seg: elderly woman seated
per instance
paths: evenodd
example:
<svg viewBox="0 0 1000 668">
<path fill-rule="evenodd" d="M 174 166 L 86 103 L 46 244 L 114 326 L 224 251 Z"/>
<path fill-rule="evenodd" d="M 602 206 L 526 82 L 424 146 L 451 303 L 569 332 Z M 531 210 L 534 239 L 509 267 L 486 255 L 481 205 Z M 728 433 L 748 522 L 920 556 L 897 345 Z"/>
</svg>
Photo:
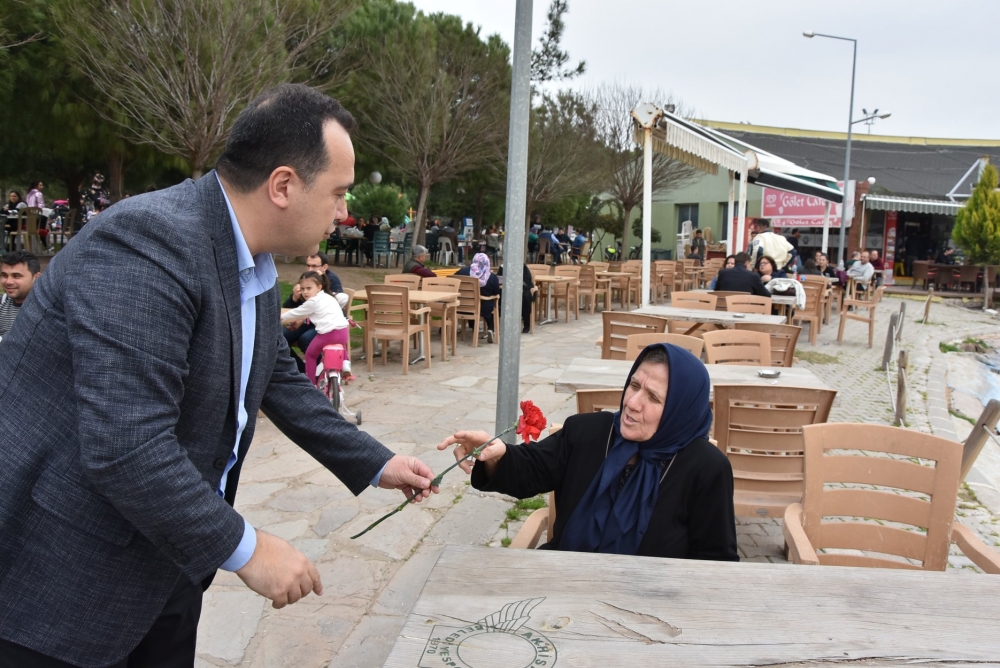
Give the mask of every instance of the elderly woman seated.
<svg viewBox="0 0 1000 668">
<path fill-rule="evenodd" d="M 537 443 L 510 447 L 498 440 L 483 449 L 474 465 L 466 460 L 461 467 L 472 474 L 472 486 L 483 491 L 495 491 L 521 498 L 555 490 L 556 520 L 545 549 L 681 558 L 737 561 L 732 469 L 726 456 L 706 439 L 713 419 L 709 403 L 710 378 L 703 364 L 686 350 L 666 343 L 647 347 L 636 360 L 626 382 L 620 411 L 572 415 L 560 431 Z M 485 432 L 465 431 L 450 436 L 438 446 L 439 450 L 457 444 L 453 454 L 459 460 L 490 438 Z"/>
</svg>

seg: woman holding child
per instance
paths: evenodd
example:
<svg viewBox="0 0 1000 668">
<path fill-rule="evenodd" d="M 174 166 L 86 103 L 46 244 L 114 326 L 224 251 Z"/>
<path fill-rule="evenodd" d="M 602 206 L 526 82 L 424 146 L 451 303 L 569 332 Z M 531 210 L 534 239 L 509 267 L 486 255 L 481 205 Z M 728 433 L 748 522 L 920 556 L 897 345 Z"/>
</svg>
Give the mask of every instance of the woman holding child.
<svg viewBox="0 0 1000 668">
<path fill-rule="evenodd" d="M 627 379 L 619 412 L 584 413 L 569 417 L 561 430 L 539 442 L 511 447 L 498 440 L 482 450 L 475 464 L 465 461 L 460 466 L 472 475 L 472 485 L 479 490 L 503 492 L 522 499 L 555 490 L 556 520 L 544 549 L 680 558 L 737 561 L 732 469 L 726 456 L 707 440 L 712 418 L 709 402 L 710 380 L 702 362 L 685 350 L 671 344 L 653 344 L 637 357 Z M 463 431 L 446 438 L 437 448 L 455 447 L 455 459 L 462 458 L 490 438 L 485 432 Z"/>
</svg>

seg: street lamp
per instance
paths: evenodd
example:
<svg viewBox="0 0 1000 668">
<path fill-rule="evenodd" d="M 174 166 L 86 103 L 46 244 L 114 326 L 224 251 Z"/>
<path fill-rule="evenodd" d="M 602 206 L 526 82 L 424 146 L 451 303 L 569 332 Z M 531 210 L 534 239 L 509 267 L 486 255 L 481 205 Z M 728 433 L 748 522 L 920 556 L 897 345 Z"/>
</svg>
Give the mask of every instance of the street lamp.
<svg viewBox="0 0 1000 668">
<path fill-rule="evenodd" d="M 870 112 L 866 109 L 862 108 L 864 118 L 854 121 L 853 124 L 856 124 L 864 122 L 868 127 L 868 135 L 871 131 L 871 127 L 877 119 L 885 119 L 891 116 L 891 112 L 886 112 L 880 113 L 877 108 Z"/>
<path fill-rule="evenodd" d="M 843 191 L 844 199 L 842 205 L 838 252 L 838 268 L 843 269 L 844 265 L 844 253 L 847 204 L 846 200 L 847 196 L 850 164 L 850 160 L 853 122 L 853 105 L 856 67 L 857 39 L 818 33 L 810 30 L 802 34 L 807 38 L 820 37 L 852 42 L 853 47 L 852 75 L 849 114 L 849 119 L 846 148 Z"/>
</svg>

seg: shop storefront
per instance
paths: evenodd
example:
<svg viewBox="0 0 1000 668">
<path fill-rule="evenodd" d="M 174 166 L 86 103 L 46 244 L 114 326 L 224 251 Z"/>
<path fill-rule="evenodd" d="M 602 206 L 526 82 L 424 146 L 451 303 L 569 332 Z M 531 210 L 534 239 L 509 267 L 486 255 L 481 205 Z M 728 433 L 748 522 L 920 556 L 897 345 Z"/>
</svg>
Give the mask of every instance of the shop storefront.
<svg viewBox="0 0 1000 668">
<path fill-rule="evenodd" d="M 864 199 L 863 217 L 860 222 L 865 248 L 880 250 L 887 267 L 894 266 L 894 276 L 912 276 L 912 265 L 915 260 L 934 260 L 938 253 L 950 245 L 956 212 L 962 207 L 961 203 L 938 200 L 868 195 Z"/>
</svg>

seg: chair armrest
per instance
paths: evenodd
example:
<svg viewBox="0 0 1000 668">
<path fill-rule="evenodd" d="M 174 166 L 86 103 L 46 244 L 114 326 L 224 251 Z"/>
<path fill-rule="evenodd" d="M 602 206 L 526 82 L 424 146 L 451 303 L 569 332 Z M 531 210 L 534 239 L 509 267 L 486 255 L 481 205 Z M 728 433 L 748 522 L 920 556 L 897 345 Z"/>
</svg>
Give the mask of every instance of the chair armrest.
<svg viewBox="0 0 1000 668">
<path fill-rule="evenodd" d="M 540 539 L 542 532 L 548 529 L 549 508 L 541 508 L 533 512 L 524 523 L 510 544 L 509 548 L 518 549 L 534 549 L 537 545 Z"/>
<path fill-rule="evenodd" d="M 430 307 L 426 306 L 418 309 L 411 309 L 408 311 L 409 315 L 418 315 L 430 313 L 431 311 Z"/>
<path fill-rule="evenodd" d="M 487 297 L 481 296 L 480 297 L 480 301 L 498 301 L 499 299 L 499 295 L 495 295 Z"/>
<path fill-rule="evenodd" d="M 1000 553 L 986 545 L 971 529 L 955 521 L 952 528 L 951 539 L 973 563 L 988 574 L 1000 575 Z"/>
<path fill-rule="evenodd" d="M 789 552 L 788 556 L 791 563 L 807 565 L 819 565 L 818 557 L 805 532 L 802 523 L 803 506 L 799 503 L 793 503 L 786 508 L 784 515 L 782 531 Z"/>
</svg>

